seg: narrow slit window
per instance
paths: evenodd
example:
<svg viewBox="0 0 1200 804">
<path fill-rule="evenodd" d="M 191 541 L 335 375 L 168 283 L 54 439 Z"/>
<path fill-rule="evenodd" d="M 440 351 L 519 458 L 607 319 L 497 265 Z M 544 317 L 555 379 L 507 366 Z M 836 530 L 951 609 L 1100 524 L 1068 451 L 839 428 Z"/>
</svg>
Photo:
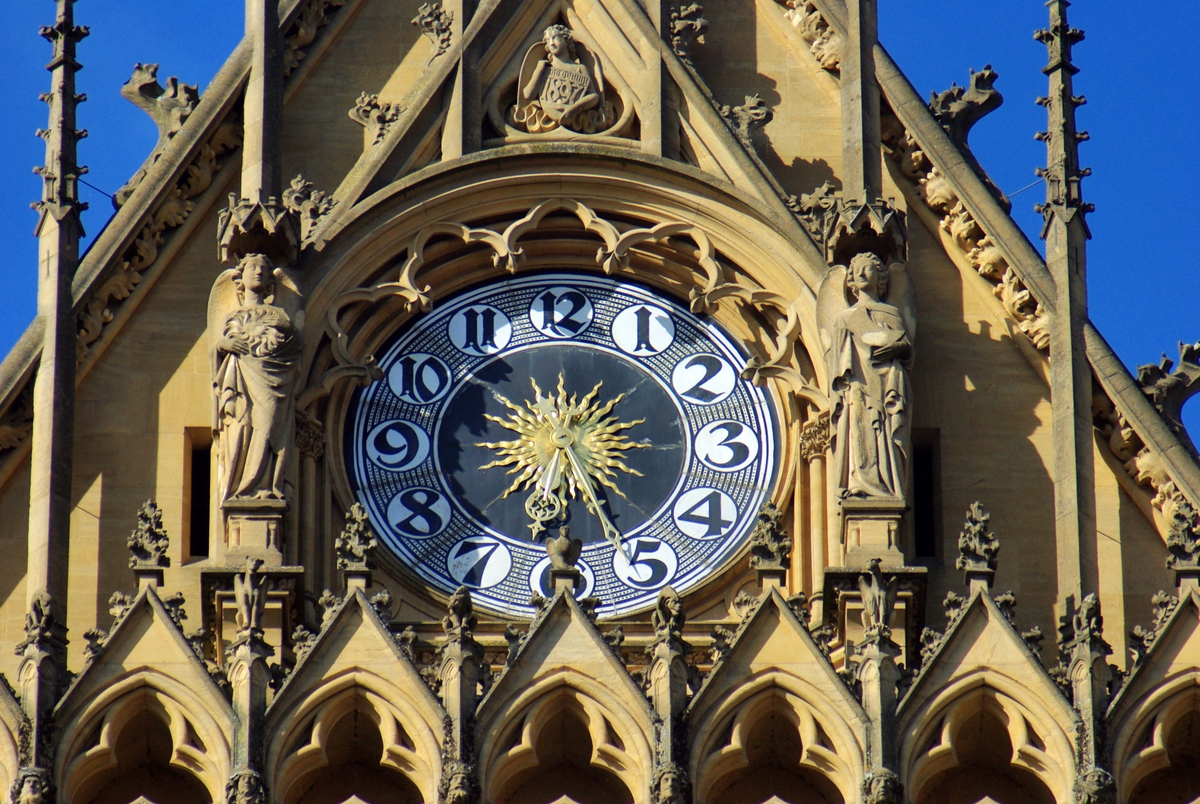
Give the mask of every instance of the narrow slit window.
<svg viewBox="0 0 1200 804">
<path fill-rule="evenodd" d="M 917 559 L 937 559 L 941 520 L 940 509 L 940 481 L 939 432 L 935 429 L 915 429 L 913 433 L 913 489 L 912 514 L 914 519 L 915 555 Z"/>
<path fill-rule="evenodd" d="M 211 435 L 203 428 L 188 428 L 188 451 L 185 484 L 185 494 L 187 498 L 187 533 L 184 552 L 188 558 L 205 558 L 209 555 L 211 459 Z"/>
</svg>

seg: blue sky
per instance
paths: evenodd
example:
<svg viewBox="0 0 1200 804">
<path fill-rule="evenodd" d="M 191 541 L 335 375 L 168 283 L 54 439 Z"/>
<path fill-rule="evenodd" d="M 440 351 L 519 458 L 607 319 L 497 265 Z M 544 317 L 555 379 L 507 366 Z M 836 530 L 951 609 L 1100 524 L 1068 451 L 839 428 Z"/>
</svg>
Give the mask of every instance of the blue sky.
<svg viewBox="0 0 1200 804">
<path fill-rule="evenodd" d="M 1200 178 L 1193 146 L 1200 117 L 1191 83 L 1195 53 L 1200 49 L 1200 14 L 1193 1 L 1157 0 L 1151 10 L 1113 0 L 1080 0 L 1070 8 L 1072 24 L 1087 31 L 1087 39 L 1076 48 L 1077 90 L 1090 101 L 1079 111 L 1079 123 L 1093 138 L 1082 146 L 1082 163 L 1095 171 L 1083 192 L 1098 207 L 1089 220 L 1095 238 L 1089 246 L 1090 309 L 1092 318 L 1128 366 L 1157 361 L 1162 352 L 1176 357 L 1178 340 L 1200 341 L 1200 268 L 1191 253 L 1195 223 L 1172 212 L 1179 204 L 1191 206 Z M 966 82 L 969 70 L 990 63 L 1000 76 L 996 86 L 1005 95 L 1005 105 L 978 124 L 970 139 L 974 152 L 998 185 L 1012 196 L 1035 180 L 1033 169 L 1044 163 L 1044 147 L 1032 135 L 1045 126 L 1045 112 L 1032 101 L 1045 91 L 1045 48 L 1031 38 L 1034 29 L 1046 25 L 1046 10 L 1039 0 L 880 0 L 880 38 L 921 94 Z M 160 63 L 160 80 L 172 75 L 204 88 L 242 35 L 242 0 L 85 0 L 76 6 L 77 23 L 91 26 L 92 35 L 81 43 L 79 86 L 90 98 L 80 109 L 80 125 L 91 133 L 80 147 L 80 160 L 91 169 L 85 180 L 111 194 L 134 173 L 157 140 L 153 123 L 118 94 L 136 61 Z M 43 143 L 32 134 L 46 123 L 45 106 L 36 99 L 48 86 L 49 45 L 36 34 L 38 26 L 52 23 L 54 6 L 50 0 L 7 2 L 0 46 L 7 59 L 0 91 L 0 206 L 6 303 L 0 316 L 0 352 L 6 352 L 33 318 L 36 289 L 35 215 L 27 205 L 39 196 L 41 186 L 30 170 L 43 160 Z M 1036 243 L 1040 219 L 1031 208 L 1044 194 L 1039 185 L 1014 196 L 1014 217 Z M 83 218 L 90 237 L 102 229 L 113 209 L 107 197 L 85 186 L 81 194 L 92 206 Z M 1184 411 L 1192 433 L 1200 438 L 1200 403 Z"/>
</svg>

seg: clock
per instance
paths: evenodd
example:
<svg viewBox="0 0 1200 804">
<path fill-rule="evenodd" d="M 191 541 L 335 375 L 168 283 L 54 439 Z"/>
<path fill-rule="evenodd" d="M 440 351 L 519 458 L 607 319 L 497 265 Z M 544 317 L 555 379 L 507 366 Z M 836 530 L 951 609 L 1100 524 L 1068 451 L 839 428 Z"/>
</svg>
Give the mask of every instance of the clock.
<svg viewBox="0 0 1200 804">
<path fill-rule="evenodd" d="M 545 539 L 565 532 L 582 541 L 580 597 L 599 597 L 601 616 L 620 616 L 650 605 L 666 584 L 683 591 L 716 573 L 745 543 L 778 472 L 778 417 L 769 394 L 738 376 L 746 358 L 732 339 L 711 319 L 697 317 L 661 293 L 625 281 L 570 273 L 543 273 L 489 283 L 444 301 L 397 334 L 379 359 L 384 378 L 354 394 L 347 421 L 345 451 L 352 488 L 386 547 L 418 578 L 447 593 L 465 584 L 478 605 L 506 615 L 531 616 L 533 596 L 553 594 Z"/>
</svg>

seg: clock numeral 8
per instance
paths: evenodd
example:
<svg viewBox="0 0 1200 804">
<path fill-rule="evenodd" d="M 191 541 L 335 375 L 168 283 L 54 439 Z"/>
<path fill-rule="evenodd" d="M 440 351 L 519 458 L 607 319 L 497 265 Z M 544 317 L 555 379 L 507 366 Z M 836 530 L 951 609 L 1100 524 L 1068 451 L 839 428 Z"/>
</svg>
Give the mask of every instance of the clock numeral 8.
<svg viewBox="0 0 1200 804">
<path fill-rule="evenodd" d="M 638 538 L 624 544 L 629 552 L 629 562 L 619 551 L 614 554 L 613 571 L 622 582 L 637 589 L 649 590 L 662 587 L 672 580 L 678 568 L 678 559 L 673 549 L 663 540 L 651 538 Z"/>
<path fill-rule="evenodd" d="M 389 523 L 401 534 L 415 538 L 426 538 L 438 535 L 450 524 L 451 512 L 449 500 L 436 490 L 423 487 L 404 489 L 394 497 L 388 505 L 387 516 Z"/>
</svg>

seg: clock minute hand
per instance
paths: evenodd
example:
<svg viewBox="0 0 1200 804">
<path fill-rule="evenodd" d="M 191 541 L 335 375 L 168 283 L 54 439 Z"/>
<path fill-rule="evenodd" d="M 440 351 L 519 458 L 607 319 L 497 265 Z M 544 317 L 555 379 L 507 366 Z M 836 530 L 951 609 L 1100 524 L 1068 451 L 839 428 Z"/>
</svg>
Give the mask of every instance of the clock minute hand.
<svg viewBox="0 0 1200 804">
<path fill-rule="evenodd" d="M 562 449 L 566 454 L 580 485 L 583 489 L 584 494 L 600 521 L 605 538 L 609 540 L 631 566 L 632 561 L 622 541 L 620 533 L 607 516 L 595 491 L 589 475 L 572 448 L 568 446 Z"/>
</svg>

